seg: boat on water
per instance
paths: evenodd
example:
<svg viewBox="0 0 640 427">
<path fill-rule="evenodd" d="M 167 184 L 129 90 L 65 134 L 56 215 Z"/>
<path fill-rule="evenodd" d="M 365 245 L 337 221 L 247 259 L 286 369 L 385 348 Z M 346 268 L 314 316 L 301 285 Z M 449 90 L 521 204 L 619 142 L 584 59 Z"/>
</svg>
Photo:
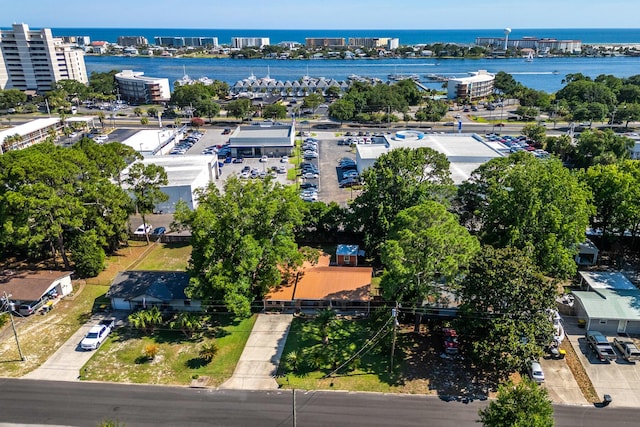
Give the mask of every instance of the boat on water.
<svg viewBox="0 0 640 427">
<path fill-rule="evenodd" d="M 393 73 L 395 74 L 390 74 L 387 76 L 388 80 L 393 81 L 411 80 L 418 81 L 420 80 L 420 76 L 417 74 L 399 74 Z"/>
<path fill-rule="evenodd" d="M 526 62 L 533 62 L 534 58 L 533 53 L 531 50 L 526 58 Z"/>
</svg>

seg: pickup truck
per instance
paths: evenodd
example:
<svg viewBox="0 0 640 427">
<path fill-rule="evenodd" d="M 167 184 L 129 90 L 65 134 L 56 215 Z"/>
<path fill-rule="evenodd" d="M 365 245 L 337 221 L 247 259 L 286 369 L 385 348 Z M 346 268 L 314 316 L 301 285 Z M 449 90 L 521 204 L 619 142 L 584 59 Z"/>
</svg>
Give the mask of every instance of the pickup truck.
<svg viewBox="0 0 640 427">
<path fill-rule="evenodd" d="M 618 350 L 622 355 L 625 360 L 631 362 L 640 360 L 640 350 L 634 343 L 631 339 L 614 338 L 613 344 Z"/>
<path fill-rule="evenodd" d="M 597 331 L 587 331 L 585 335 L 587 342 L 594 352 L 600 361 L 613 361 L 617 359 L 616 354 L 611 345 L 605 336 L 601 333 Z"/>
<path fill-rule="evenodd" d="M 112 330 L 115 324 L 115 319 L 104 319 L 98 324 L 92 327 L 86 335 L 81 342 L 81 348 L 84 350 L 94 350 L 98 348 L 107 337 Z"/>
</svg>

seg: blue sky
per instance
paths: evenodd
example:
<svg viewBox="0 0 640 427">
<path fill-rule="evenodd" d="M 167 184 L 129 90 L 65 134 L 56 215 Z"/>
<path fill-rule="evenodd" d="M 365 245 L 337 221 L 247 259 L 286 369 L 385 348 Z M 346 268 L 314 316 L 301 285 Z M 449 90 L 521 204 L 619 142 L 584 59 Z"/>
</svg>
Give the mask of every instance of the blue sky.
<svg viewBox="0 0 640 427">
<path fill-rule="evenodd" d="M 510 27 L 515 28 L 637 28 L 640 11 L 640 0 L 453 0 L 323 0 L 319 1 L 299 0 L 191 0 L 181 1 L 153 0 L 116 0 L 98 1 L 76 0 L 20 0 L 2 2 L 0 27 L 8 27 L 15 22 L 23 22 L 32 27 L 188 28 L 293 29 L 473 29 Z"/>
</svg>

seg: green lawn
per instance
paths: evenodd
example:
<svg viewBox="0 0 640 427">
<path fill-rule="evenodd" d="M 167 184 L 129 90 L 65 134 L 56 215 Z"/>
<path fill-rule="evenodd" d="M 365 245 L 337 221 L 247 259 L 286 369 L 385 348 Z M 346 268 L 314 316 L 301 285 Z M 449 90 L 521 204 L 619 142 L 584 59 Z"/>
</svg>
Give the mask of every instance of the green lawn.
<svg viewBox="0 0 640 427">
<path fill-rule="evenodd" d="M 295 318 L 290 329 L 280 365 L 278 382 L 281 387 L 311 390 L 318 389 L 334 389 L 356 391 L 394 392 L 403 391 L 398 376 L 388 374 L 389 362 L 390 334 L 386 335 L 373 349 L 365 353 L 356 361 L 356 365 L 344 368 L 332 377 L 324 379 L 323 376 L 331 372 L 333 367 L 340 364 L 358 351 L 369 338 L 373 337 L 382 326 L 383 322 L 373 320 L 337 319 L 331 329 L 329 345 L 324 347 L 321 342 L 321 335 L 315 321 L 303 318 Z M 303 349 L 303 355 L 299 360 L 295 373 L 287 356 L 299 349 Z M 396 363 L 395 372 L 401 371 L 401 363 Z M 311 365 L 315 364 L 322 359 L 320 368 Z M 396 354 L 400 355 L 400 344 Z M 323 352 L 329 356 L 322 356 Z M 401 356 L 395 360 L 401 360 Z"/>
<path fill-rule="evenodd" d="M 192 247 L 187 243 L 169 243 L 165 244 L 160 244 L 153 248 L 139 263 L 135 265 L 135 270 L 158 270 L 181 271 L 185 271 L 191 254 Z"/>
<path fill-rule="evenodd" d="M 87 321 L 96 300 L 101 298 L 108 291 L 108 286 L 92 285 L 85 285 L 81 292 L 76 291 L 74 299 L 68 298 L 58 302 L 54 309 L 45 315 L 35 314 L 26 318 L 16 318 L 17 329 L 22 351 L 26 359 L 25 361 L 20 361 L 16 343 L 10 331 L 0 343 L 0 376 L 18 377 L 23 375 L 39 366 L 65 342 Z"/>
<path fill-rule="evenodd" d="M 126 327 L 116 330 L 100 348 L 82 370 L 82 379 L 89 380 L 134 383 L 188 385 L 194 377 L 210 376 L 209 386 L 219 386 L 232 375 L 255 322 L 256 316 L 236 322 L 232 321 L 226 316 L 220 315 L 215 332 L 204 337 L 189 339 L 179 331 L 160 330 L 151 335 L 145 335 L 138 331 Z M 217 354 L 211 363 L 205 364 L 200 358 L 198 352 L 202 343 L 210 341 L 214 337 L 219 349 Z M 160 350 L 154 360 L 150 361 L 144 359 L 143 355 L 144 347 L 149 344 L 157 344 Z"/>
</svg>

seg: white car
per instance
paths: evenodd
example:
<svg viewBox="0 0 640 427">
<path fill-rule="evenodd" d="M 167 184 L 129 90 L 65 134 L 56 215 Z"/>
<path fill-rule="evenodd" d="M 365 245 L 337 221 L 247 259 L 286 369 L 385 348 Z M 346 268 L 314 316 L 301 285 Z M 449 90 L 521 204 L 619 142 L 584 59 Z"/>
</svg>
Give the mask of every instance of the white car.
<svg viewBox="0 0 640 427">
<path fill-rule="evenodd" d="M 266 162 L 268 161 L 268 157 L 265 155 L 261 157 L 259 161 L 262 162 Z"/>
<path fill-rule="evenodd" d="M 282 165 L 277 168 L 277 173 L 282 174 L 287 173 L 287 169 L 286 166 Z"/>
<path fill-rule="evenodd" d="M 539 362 L 531 360 L 528 366 L 528 373 L 531 379 L 538 384 L 542 384 L 545 380 L 544 373 L 541 366 Z"/>
<path fill-rule="evenodd" d="M 308 179 L 316 179 L 320 176 L 316 173 L 311 172 L 307 172 L 303 174 L 303 178 Z"/>
<path fill-rule="evenodd" d="M 134 235 L 143 235 L 148 234 L 153 230 L 153 226 L 150 224 L 142 224 L 134 231 Z"/>
<path fill-rule="evenodd" d="M 281 163 L 288 163 L 289 161 L 289 160 L 288 156 L 282 156 L 280 160 Z"/>
</svg>

